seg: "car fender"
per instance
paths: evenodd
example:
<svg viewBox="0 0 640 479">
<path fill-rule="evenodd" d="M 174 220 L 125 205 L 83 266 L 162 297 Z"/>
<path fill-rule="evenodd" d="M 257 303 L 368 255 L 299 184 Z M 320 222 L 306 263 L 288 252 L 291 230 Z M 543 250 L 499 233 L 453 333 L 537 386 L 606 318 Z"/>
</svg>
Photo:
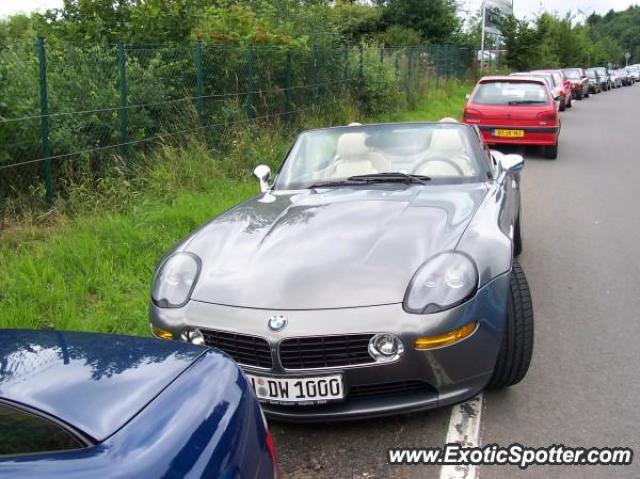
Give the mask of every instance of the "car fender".
<svg viewBox="0 0 640 479">
<path fill-rule="evenodd" d="M 503 177 L 501 182 L 495 181 L 462 236 L 457 246 L 456 251 L 464 252 L 474 259 L 478 268 L 479 280 L 479 288 L 498 276 L 511 270 L 513 251 L 513 238 L 515 221 L 520 209 L 519 186 L 516 175 L 508 174 Z"/>
</svg>

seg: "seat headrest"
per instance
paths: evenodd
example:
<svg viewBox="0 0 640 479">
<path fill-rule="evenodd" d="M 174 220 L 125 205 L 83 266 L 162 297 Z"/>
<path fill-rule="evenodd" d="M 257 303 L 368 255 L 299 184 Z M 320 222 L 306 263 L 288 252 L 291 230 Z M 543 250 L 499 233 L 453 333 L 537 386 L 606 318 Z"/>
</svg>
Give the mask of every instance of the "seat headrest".
<svg viewBox="0 0 640 479">
<path fill-rule="evenodd" d="M 366 135 L 363 133 L 355 133 L 344 133 L 339 139 L 337 145 L 337 156 L 344 160 L 347 159 L 360 157 L 367 154 L 369 150 L 365 143 L 366 139 Z"/>
<path fill-rule="evenodd" d="M 460 132 L 456 129 L 437 129 L 433 132 L 430 147 L 431 150 L 463 150 L 465 149 Z"/>
</svg>

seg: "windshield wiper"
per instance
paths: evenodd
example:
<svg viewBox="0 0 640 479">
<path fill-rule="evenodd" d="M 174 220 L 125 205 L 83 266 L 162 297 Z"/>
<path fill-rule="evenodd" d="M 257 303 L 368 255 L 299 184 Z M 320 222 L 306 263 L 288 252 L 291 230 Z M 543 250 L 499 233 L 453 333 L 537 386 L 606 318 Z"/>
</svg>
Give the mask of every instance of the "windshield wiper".
<svg viewBox="0 0 640 479">
<path fill-rule="evenodd" d="M 377 183 L 398 183 L 425 184 L 432 179 L 429 176 L 409 174 L 400 172 L 386 172 L 384 173 L 378 173 L 352 176 L 341 180 L 331 180 L 310 185 L 309 188 L 333 187 L 340 186 L 350 186 Z"/>
<path fill-rule="evenodd" d="M 356 181 L 363 180 L 370 182 L 398 182 L 418 184 L 425 184 L 432 179 L 427 176 L 421 175 L 409 174 L 401 172 L 385 172 L 381 173 L 371 174 L 352 176 L 347 179 Z"/>
</svg>

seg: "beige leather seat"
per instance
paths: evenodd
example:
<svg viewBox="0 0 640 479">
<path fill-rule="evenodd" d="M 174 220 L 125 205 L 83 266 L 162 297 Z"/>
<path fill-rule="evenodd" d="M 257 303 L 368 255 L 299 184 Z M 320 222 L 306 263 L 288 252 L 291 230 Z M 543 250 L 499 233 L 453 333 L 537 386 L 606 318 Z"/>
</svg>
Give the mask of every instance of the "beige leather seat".
<svg viewBox="0 0 640 479">
<path fill-rule="evenodd" d="M 389 163 L 382 155 L 371 150 L 366 144 L 366 135 L 360 132 L 344 133 L 338 140 L 336 153 L 337 155 L 337 160 L 333 168 L 332 177 L 337 178 L 347 178 L 352 176 L 378 173 L 388 171 Z"/>
<path fill-rule="evenodd" d="M 459 167 L 465 176 L 472 176 L 474 172 L 468 159 L 466 150 L 460 130 L 452 128 L 450 129 L 445 128 L 441 129 L 437 129 L 433 131 L 428 153 L 425 159 L 424 165 L 414 173 L 433 177 L 444 176 L 460 176 L 460 171 L 447 162 L 442 161 L 438 161 L 437 157 L 443 157 L 449 159 Z M 429 158 L 433 158 L 432 162 Z"/>
</svg>

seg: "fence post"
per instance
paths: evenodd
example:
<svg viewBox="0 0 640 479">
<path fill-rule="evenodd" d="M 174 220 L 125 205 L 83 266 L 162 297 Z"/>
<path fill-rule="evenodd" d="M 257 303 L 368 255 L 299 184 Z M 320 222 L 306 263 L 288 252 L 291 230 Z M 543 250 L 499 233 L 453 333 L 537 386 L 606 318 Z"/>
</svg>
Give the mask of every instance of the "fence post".
<svg viewBox="0 0 640 479">
<path fill-rule="evenodd" d="M 126 160 L 128 157 L 129 138 L 128 133 L 128 90 L 126 70 L 126 51 L 124 43 L 119 42 L 118 45 L 118 58 L 119 76 L 120 98 L 120 118 L 122 142 L 121 153 Z"/>
<path fill-rule="evenodd" d="M 380 63 L 383 67 L 384 63 L 384 47 L 381 47 L 380 50 Z"/>
<path fill-rule="evenodd" d="M 53 197 L 51 171 L 51 162 L 50 158 L 51 154 L 49 140 L 49 123 L 47 78 L 46 57 L 45 40 L 43 36 L 38 36 L 37 42 L 38 52 L 39 78 L 41 121 L 42 155 L 45 160 L 43 171 L 46 193 L 46 198 L 49 205 L 53 204 Z"/>
<path fill-rule="evenodd" d="M 285 106 L 286 116 L 285 116 L 287 123 L 291 123 L 292 115 L 291 95 L 292 81 L 292 57 L 291 50 L 287 50 L 287 61 L 285 79 Z"/>
<path fill-rule="evenodd" d="M 435 56 L 435 61 L 436 81 L 436 87 L 435 85 L 436 90 L 439 89 L 440 73 L 441 66 L 440 63 L 441 57 L 439 48 L 435 48 L 435 52 L 437 52 Z"/>
<path fill-rule="evenodd" d="M 196 68 L 196 109 L 199 120 L 201 124 L 204 124 L 204 109 L 203 86 L 202 57 L 202 51 L 203 47 L 202 40 L 199 38 L 196 44 L 195 56 Z"/>
<path fill-rule="evenodd" d="M 319 50 L 318 46 L 315 46 L 313 56 L 313 68 L 314 100 L 317 101 L 319 94 Z"/>
<path fill-rule="evenodd" d="M 450 50 L 449 46 L 445 46 L 445 75 L 447 82 L 450 80 L 450 65 L 451 67 L 450 58 Z"/>
<path fill-rule="evenodd" d="M 396 50 L 395 61 L 395 68 L 396 80 L 398 81 L 400 77 L 400 50 Z"/>
<path fill-rule="evenodd" d="M 363 78 L 363 66 L 364 58 L 363 60 L 364 50 L 362 43 L 359 47 L 359 77 L 361 81 Z"/>
<path fill-rule="evenodd" d="M 251 123 L 254 116 L 253 105 L 253 93 L 254 85 L 253 87 L 254 75 L 254 47 L 251 43 L 248 48 L 247 55 L 247 61 L 248 65 L 247 72 L 247 91 L 246 114 L 249 125 Z"/>
<path fill-rule="evenodd" d="M 349 47 L 345 45 L 344 50 L 344 70 L 343 79 L 345 83 L 345 86 L 349 78 Z"/>
<path fill-rule="evenodd" d="M 411 84 L 413 67 L 413 49 L 412 47 L 408 47 L 407 56 L 408 54 L 408 71 L 407 86 L 407 90 L 410 91 L 412 86 Z"/>
</svg>

